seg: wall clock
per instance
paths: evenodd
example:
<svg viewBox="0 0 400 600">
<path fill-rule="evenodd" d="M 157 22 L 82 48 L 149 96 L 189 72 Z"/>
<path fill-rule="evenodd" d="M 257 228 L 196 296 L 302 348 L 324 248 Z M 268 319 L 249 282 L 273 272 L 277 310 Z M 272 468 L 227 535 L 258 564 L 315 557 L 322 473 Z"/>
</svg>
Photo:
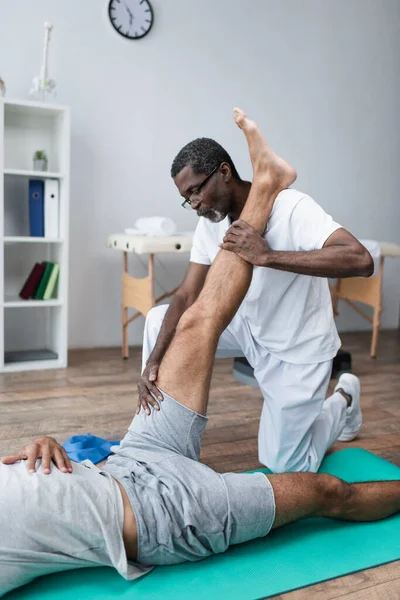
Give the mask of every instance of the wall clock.
<svg viewBox="0 0 400 600">
<path fill-rule="evenodd" d="M 117 32 L 124 37 L 130 40 L 140 39 L 149 33 L 154 21 L 154 14 L 149 0 L 110 0 L 108 7 L 108 14 L 112 25 Z"/>
</svg>

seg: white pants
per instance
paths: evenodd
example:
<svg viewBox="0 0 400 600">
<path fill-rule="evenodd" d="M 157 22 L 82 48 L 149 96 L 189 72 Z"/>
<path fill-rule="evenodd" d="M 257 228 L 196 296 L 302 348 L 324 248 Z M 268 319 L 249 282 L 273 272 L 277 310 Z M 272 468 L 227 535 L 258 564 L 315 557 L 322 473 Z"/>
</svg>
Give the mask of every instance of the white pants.
<svg viewBox="0 0 400 600">
<path fill-rule="evenodd" d="M 326 399 L 326 394 L 331 374 L 332 360 L 311 364 L 294 364 L 284 362 L 274 357 L 258 344 L 238 312 L 220 337 L 216 354 L 216 358 L 245 356 L 254 369 L 254 373 L 264 399 L 260 423 L 258 441 L 259 461 L 276 473 L 294 471 L 317 471 L 328 447 L 335 442 L 345 426 L 347 403 L 344 397 L 338 392 Z M 147 315 L 143 343 L 143 369 L 156 342 L 168 305 L 154 307 Z"/>
</svg>

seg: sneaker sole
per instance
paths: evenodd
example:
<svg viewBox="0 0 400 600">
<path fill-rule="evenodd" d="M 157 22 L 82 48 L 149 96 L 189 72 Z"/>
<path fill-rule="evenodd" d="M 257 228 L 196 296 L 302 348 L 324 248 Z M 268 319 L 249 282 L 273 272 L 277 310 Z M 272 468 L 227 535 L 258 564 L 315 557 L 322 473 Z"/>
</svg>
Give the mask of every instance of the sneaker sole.
<svg viewBox="0 0 400 600">
<path fill-rule="evenodd" d="M 343 441 L 348 442 L 353 440 L 357 437 L 362 425 L 360 425 L 360 426 L 356 431 L 346 434 L 341 434 L 337 439 L 337 441 Z"/>
</svg>

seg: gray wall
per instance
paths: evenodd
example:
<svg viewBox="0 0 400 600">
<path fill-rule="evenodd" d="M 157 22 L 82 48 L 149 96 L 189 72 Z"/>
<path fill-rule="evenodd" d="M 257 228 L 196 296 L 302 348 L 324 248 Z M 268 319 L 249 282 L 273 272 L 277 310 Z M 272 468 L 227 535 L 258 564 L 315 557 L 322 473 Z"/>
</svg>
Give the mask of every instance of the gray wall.
<svg viewBox="0 0 400 600">
<path fill-rule="evenodd" d="M 169 175 L 170 162 L 183 144 L 197 136 L 212 136 L 228 149 L 243 177 L 252 177 L 246 146 L 231 117 L 232 107 L 239 104 L 258 122 L 273 147 L 296 166 L 299 176 L 296 187 L 311 194 L 335 219 L 359 237 L 400 243 L 400 204 L 398 199 L 400 152 L 398 129 L 400 40 L 400 3 L 396 0 L 233 0 L 171 1 L 152 0 L 156 22 L 147 39 L 127 42 L 114 32 L 107 20 L 105 0 L 19 0 L 13 3 L 0 0 L 0 75 L 6 80 L 8 96 L 26 98 L 34 75 L 39 74 L 44 20 L 54 23 L 49 75 L 57 80 L 59 101 L 72 106 L 71 254 L 70 259 L 70 347 L 120 344 L 120 276 L 122 255 L 104 248 L 106 235 L 133 225 L 139 216 L 170 215 L 182 230 L 194 229 L 197 217 L 180 209 L 180 201 Z M 397 327 L 400 292 L 400 267 L 395 260 L 388 261 L 384 286 L 385 296 L 384 327 Z M 170 274 L 156 270 L 161 285 L 166 287 L 179 282 L 185 270 L 187 257 L 166 256 L 163 260 Z M 340 330 L 365 328 L 365 322 L 350 310 L 344 310 L 338 322 Z M 130 342 L 139 345 L 144 322 L 141 318 L 130 328 Z M 140 262 L 132 257 L 132 273 L 141 277 L 146 273 Z"/>
</svg>

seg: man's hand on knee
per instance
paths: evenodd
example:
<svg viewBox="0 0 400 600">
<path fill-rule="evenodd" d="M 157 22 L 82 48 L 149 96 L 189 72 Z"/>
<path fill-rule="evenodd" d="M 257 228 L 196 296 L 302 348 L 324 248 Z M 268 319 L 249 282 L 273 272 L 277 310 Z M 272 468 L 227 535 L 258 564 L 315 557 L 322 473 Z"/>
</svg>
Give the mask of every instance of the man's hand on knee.
<svg viewBox="0 0 400 600">
<path fill-rule="evenodd" d="M 160 410 L 160 405 L 151 394 L 157 397 L 159 401 L 163 401 L 163 396 L 154 383 L 157 377 L 159 367 L 159 363 L 154 363 L 148 362 L 138 383 L 138 403 L 136 412 L 138 415 L 142 407 L 145 410 L 146 414 L 150 415 L 150 406 L 156 410 Z"/>
<path fill-rule="evenodd" d="M 20 460 L 27 460 L 28 473 L 34 473 L 36 470 L 36 460 L 42 458 L 42 467 L 44 474 L 51 474 L 50 466 L 52 461 L 56 465 L 59 470 L 65 473 L 72 473 L 72 464 L 66 453 L 65 449 L 53 438 L 49 436 L 44 436 L 35 440 L 18 453 L 16 455 L 4 457 L 0 460 L 3 464 L 10 465 Z"/>
</svg>

